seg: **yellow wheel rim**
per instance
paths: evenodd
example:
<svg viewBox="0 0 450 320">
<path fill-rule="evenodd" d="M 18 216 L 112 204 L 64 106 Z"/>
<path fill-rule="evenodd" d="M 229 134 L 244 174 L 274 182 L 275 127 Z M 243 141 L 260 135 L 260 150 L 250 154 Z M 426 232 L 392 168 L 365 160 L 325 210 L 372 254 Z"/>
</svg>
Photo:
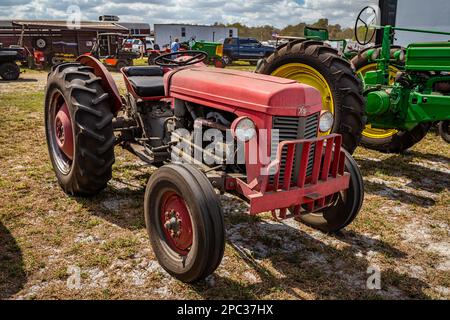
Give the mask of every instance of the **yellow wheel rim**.
<svg viewBox="0 0 450 320">
<path fill-rule="evenodd" d="M 382 129 L 372 128 L 370 124 L 367 124 L 362 134 L 365 137 L 373 139 L 383 139 L 388 138 L 396 134 L 398 131 L 394 129 Z M 377 70 L 377 63 L 373 63 L 362 67 L 356 73 L 359 78 L 363 80 L 365 74 L 369 71 L 373 71 Z M 393 66 L 390 66 L 389 71 L 389 81 L 391 85 L 395 82 L 395 76 L 400 70 Z"/>
<path fill-rule="evenodd" d="M 328 83 L 322 75 L 322 74 L 315 69 L 305 64 L 299 63 L 291 63 L 282 66 L 273 71 L 271 75 L 284 78 L 295 80 L 300 83 L 309 85 L 317 89 L 321 93 L 323 106 L 323 110 L 330 111 L 334 116 L 334 102 L 332 92 Z M 326 135 L 331 132 L 325 132 L 327 133 L 322 133 L 322 135 Z"/>
</svg>

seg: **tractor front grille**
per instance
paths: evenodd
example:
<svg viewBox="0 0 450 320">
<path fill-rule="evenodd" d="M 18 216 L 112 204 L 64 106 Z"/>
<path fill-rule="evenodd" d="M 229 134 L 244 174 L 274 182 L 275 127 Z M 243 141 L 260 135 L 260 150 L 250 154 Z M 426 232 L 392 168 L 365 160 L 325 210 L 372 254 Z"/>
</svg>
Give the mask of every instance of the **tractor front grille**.
<svg viewBox="0 0 450 320">
<path fill-rule="evenodd" d="M 317 137 L 318 124 L 319 118 L 319 113 L 305 117 L 295 117 L 279 116 L 273 117 L 273 125 L 272 127 L 274 139 L 273 141 L 276 141 L 276 137 L 278 132 L 278 142 L 306 139 L 311 139 Z M 296 150 L 294 161 L 294 167 L 292 172 L 291 181 L 295 183 L 297 182 L 297 178 L 300 166 L 300 156 L 302 151 L 301 147 Z M 280 185 L 284 182 L 284 176 L 287 153 L 287 149 L 284 148 L 281 155 L 280 174 Z M 309 155 L 307 170 L 307 176 L 311 175 L 313 166 L 313 162 L 315 147 L 313 143 Z M 273 159 L 276 155 L 278 147 L 278 143 L 272 143 L 271 148 L 271 152 Z M 270 183 L 273 183 L 273 175 L 270 178 Z"/>
</svg>

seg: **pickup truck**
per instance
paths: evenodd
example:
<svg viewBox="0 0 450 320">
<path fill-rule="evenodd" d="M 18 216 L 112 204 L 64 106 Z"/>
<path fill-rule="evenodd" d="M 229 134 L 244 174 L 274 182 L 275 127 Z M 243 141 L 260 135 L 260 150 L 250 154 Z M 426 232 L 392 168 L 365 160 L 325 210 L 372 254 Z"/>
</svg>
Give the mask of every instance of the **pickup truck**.
<svg viewBox="0 0 450 320">
<path fill-rule="evenodd" d="M 262 45 L 259 41 L 253 38 L 242 38 L 232 37 L 224 39 L 223 59 L 224 63 L 228 65 L 237 60 L 249 61 L 252 64 L 256 64 L 259 59 L 266 57 L 270 55 L 275 51 L 274 47 Z"/>
<path fill-rule="evenodd" d="M 24 49 L 22 48 L 3 48 L 2 44 L 0 44 L 0 77 L 5 80 L 9 80 L 9 81 L 18 79 L 20 74 L 20 69 L 16 62 L 25 60 L 23 55 Z"/>
</svg>

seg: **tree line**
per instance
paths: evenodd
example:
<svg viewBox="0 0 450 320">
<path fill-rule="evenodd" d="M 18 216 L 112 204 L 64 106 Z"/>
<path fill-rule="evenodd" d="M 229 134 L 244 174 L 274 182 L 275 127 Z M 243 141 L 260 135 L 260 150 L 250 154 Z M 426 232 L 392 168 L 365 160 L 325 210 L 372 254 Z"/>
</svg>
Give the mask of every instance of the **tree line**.
<svg viewBox="0 0 450 320">
<path fill-rule="evenodd" d="M 293 36 L 302 37 L 304 34 L 304 30 L 306 26 L 317 28 L 325 28 L 328 30 L 330 39 L 354 39 L 354 28 L 342 28 L 340 24 L 330 25 L 328 19 L 324 18 L 325 19 L 320 19 L 316 22 L 312 24 L 301 23 L 294 25 L 288 25 L 282 29 L 279 29 L 269 25 L 250 27 L 239 23 L 225 24 L 216 22 L 214 26 L 233 27 L 238 28 L 239 36 L 242 37 L 248 37 L 255 38 L 261 41 L 272 39 L 272 35 L 276 33 L 283 36 Z"/>
</svg>

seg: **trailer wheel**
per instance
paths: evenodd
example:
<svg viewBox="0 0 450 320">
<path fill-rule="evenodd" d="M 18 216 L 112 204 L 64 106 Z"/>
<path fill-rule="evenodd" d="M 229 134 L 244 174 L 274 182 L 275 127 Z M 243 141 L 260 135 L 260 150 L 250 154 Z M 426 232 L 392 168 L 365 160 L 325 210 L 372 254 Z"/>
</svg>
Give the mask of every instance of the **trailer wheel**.
<svg viewBox="0 0 450 320">
<path fill-rule="evenodd" d="M 121 69 L 128 66 L 128 63 L 127 62 L 123 60 L 119 60 L 116 65 L 116 69 L 119 73 Z"/>
<path fill-rule="evenodd" d="M 302 39 L 289 42 L 277 48 L 277 50 L 267 58 L 262 59 L 258 64 L 256 71 L 258 73 L 296 80 L 300 83 L 307 84 L 319 90 L 323 98 L 323 109 L 331 112 L 334 116 L 334 123 L 331 133 L 338 133 L 342 135 L 344 147 L 352 154 L 360 141 L 365 122 L 365 102 L 362 92 L 362 85 L 360 80 L 355 76 L 350 63 L 342 58 L 336 50 L 319 41 L 307 40 Z"/>
<path fill-rule="evenodd" d="M 224 253 L 225 237 L 223 217 L 217 196 L 211 184 L 204 174 L 191 165 L 166 165 L 157 170 L 150 178 L 145 192 L 144 205 L 146 226 L 154 252 L 161 266 L 171 275 L 184 282 L 194 282 L 202 279 L 213 273 L 221 261 Z"/>
<path fill-rule="evenodd" d="M 225 66 L 231 65 L 233 62 L 232 58 L 228 55 L 224 54 L 222 58 L 223 62 L 224 62 Z"/>
<path fill-rule="evenodd" d="M 19 78 L 20 74 L 20 69 L 18 65 L 16 63 L 12 62 L 8 62 L 0 64 L 0 77 L 5 80 L 9 81 L 16 80 Z"/>
<path fill-rule="evenodd" d="M 159 55 L 158 53 L 154 52 L 153 52 L 149 54 L 148 59 L 148 65 L 154 65 L 154 61 Z"/>
<path fill-rule="evenodd" d="M 338 193 L 334 205 L 329 207 L 322 212 L 301 215 L 298 219 L 305 224 L 312 227 L 327 233 L 332 233 L 340 231 L 351 223 L 357 216 L 361 208 L 364 197 L 364 188 L 362 176 L 358 166 L 356 162 L 348 152 L 344 150 L 346 156 L 345 165 L 345 171 L 350 173 L 350 185 L 348 190 Z"/>
<path fill-rule="evenodd" d="M 106 187 L 107 183 L 111 178 L 114 160 L 114 146 L 115 140 L 112 123 L 113 115 L 111 111 L 108 99 L 108 94 L 103 91 L 101 84 L 101 78 L 95 76 L 92 68 L 76 63 L 64 63 L 52 68 L 48 78 L 45 100 L 45 115 L 46 137 L 50 157 L 58 182 L 66 193 L 81 196 L 95 195 Z"/>
<path fill-rule="evenodd" d="M 41 50 L 44 50 L 47 46 L 47 42 L 46 38 L 36 38 L 34 42 L 35 47 Z"/>
<path fill-rule="evenodd" d="M 448 143 L 450 143 L 450 121 L 441 121 L 439 124 L 438 128 L 439 130 L 439 134 L 441 135 L 442 139 Z"/>
</svg>

